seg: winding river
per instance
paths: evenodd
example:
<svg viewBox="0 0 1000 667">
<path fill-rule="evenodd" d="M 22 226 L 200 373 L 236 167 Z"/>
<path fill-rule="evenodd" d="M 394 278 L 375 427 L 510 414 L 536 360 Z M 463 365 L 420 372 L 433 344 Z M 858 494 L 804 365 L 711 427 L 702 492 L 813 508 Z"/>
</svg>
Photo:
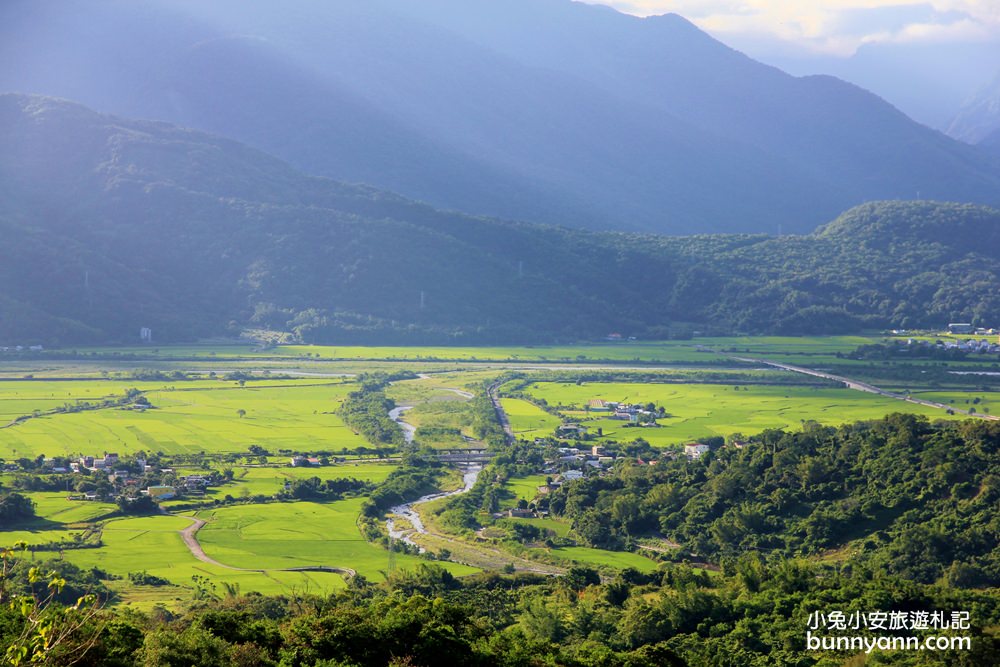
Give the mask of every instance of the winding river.
<svg viewBox="0 0 1000 667">
<path fill-rule="evenodd" d="M 416 509 L 418 505 L 443 498 L 459 495 L 470 491 L 476 482 L 482 469 L 480 465 L 464 467 L 463 482 L 463 487 L 449 492 L 441 492 L 425 495 L 411 502 L 392 507 L 389 513 L 406 519 L 412 525 L 413 530 L 401 530 L 396 527 L 394 519 L 391 515 L 386 521 L 386 528 L 391 537 L 417 547 L 421 553 L 426 550 L 417 544 L 409 537 L 413 532 L 424 534 L 428 533 Z"/>
<path fill-rule="evenodd" d="M 407 503 L 390 508 L 390 516 L 386 521 L 386 528 L 391 537 L 417 547 L 421 553 L 426 550 L 417 544 L 409 537 L 413 532 L 424 534 L 428 533 L 416 509 L 418 505 L 439 499 L 467 493 L 474 486 L 482 469 L 482 465 L 471 465 L 463 468 L 463 487 L 452 491 L 429 494 Z M 416 428 L 402 419 L 403 414 L 414 406 L 397 406 L 390 411 L 389 415 L 403 430 L 404 438 L 408 444 L 413 441 Z M 412 530 L 398 530 L 392 515 L 404 518 L 413 526 Z M 456 389 L 447 389 L 465 398 L 471 398 L 472 394 Z"/>
<path fill-rule="evenodd" d="M 416 427 L 402 420 L 403 413 L 413 408 L 415 406 L 398 406 L 389 411 L 389 417 L 398 424 L 402 428 L 405 441 L 408 443 L 412 443 L 416 431 Z"/>
</svg>

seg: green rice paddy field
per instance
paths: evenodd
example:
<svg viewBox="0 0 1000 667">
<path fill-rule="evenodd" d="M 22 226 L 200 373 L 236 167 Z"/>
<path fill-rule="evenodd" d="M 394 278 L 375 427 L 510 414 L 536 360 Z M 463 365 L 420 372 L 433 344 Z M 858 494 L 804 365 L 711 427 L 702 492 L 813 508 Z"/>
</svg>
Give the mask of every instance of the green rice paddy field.
<svg viewBox="0 0 1000 667">
<path fill-rule="evenodd" d="M 708 437 L 739 433 L 749 435 L 771 428 L 798 428 L 805 420 L 834 425 L 859 420 L 876 419 L 893 412 L 915 413 L 933 418 L 949 418 L 945 411 L 848 389 L 793 386 L 744 385 L 737 390 L 734 386 L 709 384 L 561 383 L 534 383 L 526 389 L 533 396 L 545 400 L 565 414 L 583 420 L 592 435 L 600 428 L 606 440 L 628 441 L 641 437 L 655 446 L 670 446 Z M 606 413 L 586 412 L 585 407 L 591 398 L 645 404 L 651 402 L 664 407 L 670 417 L 659 420 L 660 428 L 625 427 L 626 422 L 609 418 Z M 562 420 L 521 399 L 503 399 L 515 433 L 524 438 L 550 436 Z M 966 395 L 957 392 L 963 404 Z"/>
<path fill-rule="evenodd" d="M 198 534 L 206 555 L 230 565 L 247 568 L 282 569 L 307 566 L 328 566 L 349 567 L 371 579 L 378 580 L 388 565 L 388 552 L 364 540 L 356 524 L 363 499 L 356 498 L 325 504 L 307 502 L 237 506 L 201 511 L 197 516 L 210 522 Z M 413 567 L 425 560 L 397 553 L 395 566 L 403 568 Z M 456 575 L 474 573 L 474 568 L 454 563 L 441 563 Z"/>
<path fill-rule="evenodd" d="M 551 555 L 559 559 L 586 566 L 619 569 L 633 568 L 642 572 L 648 573 L 655 572 L 658 567 L 658 563 L 637 553 L 629 552 L 615 552 L 585 547 L 561 547 L 550 551 Z"/>
<path fill-rule="evenodd" d="M 350 568 L 373 580 L 380 580 L 388 565 L 388 552 L 363 540 L 356 524 L 363 499 L 358 498 L 324 504 L 304 502 L 233 506 L 199 512 L 196 516 L 209 522 L 197 535 L 207 556 L 228 567 L 203 562 L 195 558 L 182 540 L 180 531 L 192 524 L 190 517 L 173 515 L 113 519 L 103 526 L 101 548 L 65 550 L 61 557 L 82 567 L 96 567 L 121 577 L 140 570 L 168 580 L 174 585 L 191 588 L 193 576 L 209 577 L 218 587 L 222 582 L 238 584 L 242 590 L 272 594 L 287 593 L 292 590 L 322 592 L 343 587 L 343 577 L 334 573 L 281 571 L 293 568 L 323 566 Z M 47 530 L 27 531 L 0 531 L 2 544 L 12 544 L 22 538 L 35 544 L 65 539 L 73 532 L 57 525 Z M 396 568 L 408 569 L 427 561 L 398 553 L 395 560 Z M 477 570 L 460 564 L 442 563 L 455 575 L 467 574 Z M 36 561 L 59 557 L 56 552 L 35 552 Z M 97 508 L 95 503 L 77 503 Z"/>
<path fill-rule="evenodd" d="M 389 346 L 324 346 L 284 345 L 260 351 L 245 345 L 188 345 L 184 346 L 105 348 L 80 348 L 77 352 L 110 357 L 136 355 L 145 359 L 198 358 L 219 359 L 233 358 L 260 359 L 279 358 L 335 360 L 393 360 L 426 361 L 430 360 L 552 362 L 569 362 L 602 360 L 624 362 L 711 362 L 712 353 L 703 349 L 719 350 L 732 348 L 757 354 L 833 354 L 853 350 L 860 345 L 880 341 L 880 336 L 832 336 L 803 338 L 781 337 L 727 337 L 697 338 L 690 340 L 652 342 L 642 341 L 589 343 L 559 346 L 512 346 L 478 347 L 425 346 L 417 347 Z"/>
<path fill-rule="evenodd" d="M 115 408 L 46 415 L 0 429 L 0 458 L 10 458 L 101 453 L 109 450 L 123 454 L 139 451 L 162 452 L 166 454 L 244 452 L 251 443 L 270 449 L 290 449 L 308 451 L 351 449 L 368 444 L 332 413 L 354 385 L 342 383 L 292 380 L 265 384 L 249 383 L 244 387 L 221 381 L 188 382 L 171 385 L 128 382 L 78 381 L 32 381 L 0 383 L 0 421 L 5 424 L 16 417 L 82 399 L 92 401 L 106 397 L 122 396 L 129 387 L 141 389 L 156 408 L 142 412 Z"/>
<path fill-rule="evenodd" d="M 97 567 L 116 575 L 125 576 L 130 572 L 146 571 L 150 574 L 167 579 L 175 585 L 189 588 L 193 586 L 192 576 L 209 577 L 219 589 L 222 583 L 238 584 L 243 592 L 256 591 L 267 594 L 287 593 L 293 590 L 321 593 L 344 587 L 343 577 L 335 573 L 297 572 L 248 572 L 230 569 L 197 560 L 183 543 L 180 532 L 191 523 L 188 518 L 176 516 L 155 516 L 123 519 L 110 522 L 104 527 L 103 536 L 104 546 L 97 549 L 84 549 L 64 552 L 64 558 L 82 567 Z"/>
</svg>

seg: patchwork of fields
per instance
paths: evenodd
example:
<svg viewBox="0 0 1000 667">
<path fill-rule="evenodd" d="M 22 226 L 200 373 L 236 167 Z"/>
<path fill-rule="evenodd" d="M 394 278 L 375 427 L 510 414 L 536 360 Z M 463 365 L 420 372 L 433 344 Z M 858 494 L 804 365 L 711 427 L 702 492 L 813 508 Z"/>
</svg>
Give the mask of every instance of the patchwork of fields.
<svg viewBox="0 0 1000 667">
<path fill-rule="evenodd" d="M 325 592 L 344 587 L 343 576 L 328 572 L 290 572 L 294 568 L 336 567 L 352 569 L 372 580 L 381 580 L 391 564 L 386 549 L 364 540 L 357 524 L 364 496 L 334 501 L 207 505 L 278 494 L 297 478 L 353 478 L 377 485 L 384 483 L 396 466 L 366 459 L 313 468 L 291 468 L 279 450 L 338 453 L 373 446 L 341 421 L 335 411 L 357 384 L 352 377 L 337 377 L 345 367 L 352 374 L 386 366 L 429 374 L 391 384 L 384 393 L 398 405 L 412 406 L 403 417 L 417 428 L 418 442 L 435 448 L 468 444 L 474 415 L 468 398 L 512 364 L 522 373 L 550 372 L 522 389 L 562 414 L 552 414 L 521 398 L 501 399 L 516 436 L 527 439 L 552 435 L 564 417 L 580 421 L 601 441 L 629 441 L 640 437 L 660 448 L 715 436 L 756 433 L 769 428 L 800 428 L 805 421 L 837 424 L 902 412 L 952 419 L 945 411 L 846 389 L 798 384 L 735 384 L 771 380 L 777 373 L 726 362 L 731 355 L 776 360 L 814 368 L 833 362 L 844 368 L 876 368 L 871 362 L 846 362 L 841 356 L 877 337 L 721 338 L 651 343 L 632 342 L 565 346 L 467 348 L 339 347 L 285 346 L 264 350 L 234 345 L 80 350 L 86 355 L 66 362 L 1 362 L 0 399 L 0 462 L 84 454 L 152 452 L 166 457 L 204 453 L 216 468 L 232 468 L 233 481 L 210 487 L 204 497 L 163 501 L 163 508 L 180 514 L 124 519 L 112 503 L 68 501 L 68 490 L 24 492 L 36 503 L 37 521 L 0 528 L 0 543 L 68 544 L 99 527 L 102 547 L 36 552 L 36 558 L 64 558 L 83 567 L 97 567 L 122 579 L 111 582 L 126 601 L 147 604 L 186 600 L 198 586 L 218 595 L 225 585 L 262 593 Z M 258 373 L 265 367 L 288 369 L 289 377 L 259 377 L 242 384 L 202 374 L 199 379 L 168 381 L 125 380 L 108 374 L 140 367 L 171 371 L 190 361 Z M 558 563 L 654 571 L 657 562 L 637 554 L 570 546 L 546 549 L 529 547 Z M 916 383 L 912 395 L 986 415 L 1000 407 L 998 395 L 985 385 L 961 389 Z M 591 399 L 663 406 L 667 414 L 658 427 L 632 427 L 586 408 Z M 533 498 L 547 475 L 535 474 L 506 481 L 502 509 Z M 579 364 L 594 364 L 617 381 L 561 380 Z M 197 519 L 207 522 L 197 535 L 209 563 L 196 558 L 180 534 Z M 153 407 L 142 411 L 101 403 L 119 400 L 132 388 L 142 393 Z M 176 586 L 154 589 L 129 584 L 126 575 L 143 570 Z M 570 525 L 554 517 L 519 520 L 572 539 Z M 273 457 L 222 461 L 225 455 L 246 454 L 252 444 L 271 450 Z M 397 553 L 393 564 L 404 571 L 427 560 Z M 635 381 L 628 381 L 631 365 L 659 365 Z M 178 476 L 203 471 L 187 458 L 175 466 Z M 442 564 L 456 576 L 474 572 L 476 568 L 448 562 Z M 0 486 L 11 487 L 12 473 L 0 476 Z M 199 502 L 197 512 L 183 511 Z"/>
<path fill-rule="evenodd" d="M 933 418 L 954 418 L 942 410 L 848 389 L 802 386 L 626 383 L 567 383 L 546 382 L 531 384 L 526 390 L 533 398 L 542 399 L 568 417 L 582 420 L 590 435 L 597 435 L 600 428 L 600 439 L 624 442 L 641 437 L 655 446 L 677 445 L 703 438 L 741 433 L 747 436 L 771 428 L 799 428 L 804 421 L 813 421 L 827 425 L 879 418 L 891 412 L 913 413 Z M 522 399 L 504 399 L 504 405 L 516 435 L 527 438 L 550 436 L 563 420 Z M 660 427 L 627 427 L 627 422 L 610 418 L 607 413 L 588 412 L 587 405 L 591 398 L 663 406 L 669 416 L 659 420 Z"/>
<path fill-rule="evenodd" d="M 155 409 L 142 411 L 113 408 L 43 415 L 0 429 L 0 456 L 12 458 L 116 452 L 123 455 L 140 451 L 176 454 L 244 452 L 253 443 L 270 450 L 335 451 L 367 445 L 333 413 L 353 386 L 342 382 L 290 381 L 251 384 L 241 387 L 232 382 L 179 382 L 168 385 L 161 383 L 84 381 L 48 381 L 0 383 L 0 419 L 11 419 L 64 405 L 121 396 L 132 387 L 143 392 Z"/>
</svg>

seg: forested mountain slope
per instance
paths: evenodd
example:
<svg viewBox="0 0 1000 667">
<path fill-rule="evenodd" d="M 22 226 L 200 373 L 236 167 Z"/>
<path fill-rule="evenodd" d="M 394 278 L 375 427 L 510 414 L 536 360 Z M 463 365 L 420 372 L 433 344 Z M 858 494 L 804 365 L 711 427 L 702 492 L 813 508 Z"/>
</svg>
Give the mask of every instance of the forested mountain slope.
<svg viewBox="0 0 1000 667">
<path fill-rule="evenodd" d="M 260 326 L 289 331 L 315 341 L 417 342 L 578 340 L 615 332 L 656 338 L 691 329 L 789 333 L 851 331 L 864 327 L 935 325 L 958 319 L 993 325 L 1000 319 L 1000 211 L 981 207 L 928 202 L 867 204 L 806 236 L 710 235 L 683 237 L 591 232 L 445 213 L 386 192 L 303 175 L 283 162 L 238 143 L 173 126 L 101 115 L 73 103 L 35 96 L 0 95 L 0 342 L 71 343 L 132 340 L 143 325 L 154 328 L 158 340 L 178 340 Z"/>
</svg>

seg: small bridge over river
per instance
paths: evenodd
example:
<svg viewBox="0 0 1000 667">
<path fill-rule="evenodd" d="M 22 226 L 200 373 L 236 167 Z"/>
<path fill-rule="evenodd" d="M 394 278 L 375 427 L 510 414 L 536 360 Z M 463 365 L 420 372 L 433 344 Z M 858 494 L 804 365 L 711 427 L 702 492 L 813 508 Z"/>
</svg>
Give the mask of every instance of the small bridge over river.
<svg viewBox="0 0 1000 667">
<path fill-rule="evenodd" d="M 492 458 L 492 454 L 485 448 L 479 447 L 467 447 L 465 448 L 458 448 L 440 449 L 436 450 L 437 459 L 443 463 L 456 464 L 479 464 L 488 462 Z"/>
</svg>

